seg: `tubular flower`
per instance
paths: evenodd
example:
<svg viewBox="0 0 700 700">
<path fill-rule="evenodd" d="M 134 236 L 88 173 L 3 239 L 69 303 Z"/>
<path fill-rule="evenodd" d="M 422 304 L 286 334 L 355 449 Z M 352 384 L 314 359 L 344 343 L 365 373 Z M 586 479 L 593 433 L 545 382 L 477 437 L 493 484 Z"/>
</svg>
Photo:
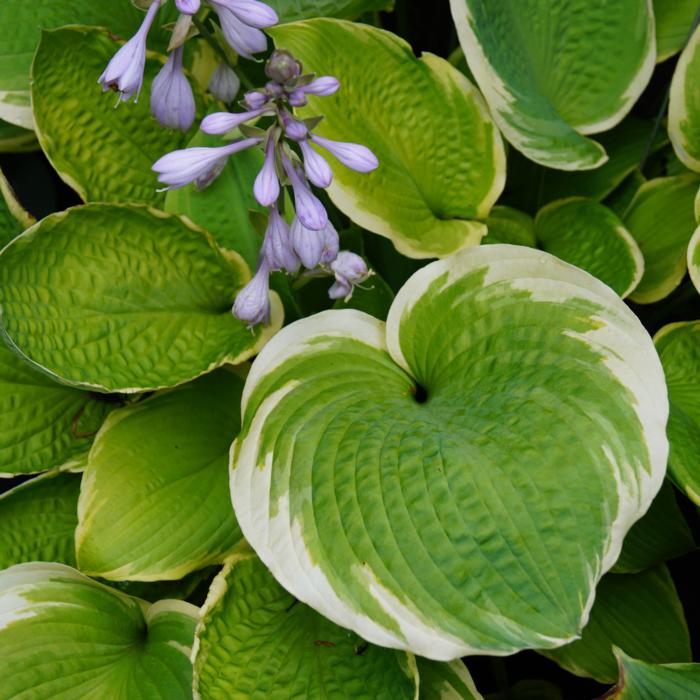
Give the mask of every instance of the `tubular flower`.
<svg viewBox="0 0 700 700">
<path fill-rule="evenodd" d="M 161 125 L 174 129 L 186 131 L 194 124 L 196 109 L 194 95 L 189 82 L 183 73 L 182 66 L 183 48 L 179 47 L 171 52 L 168 60 L 153 82 L 151 93 L 151 112 Z"/>
</svg>

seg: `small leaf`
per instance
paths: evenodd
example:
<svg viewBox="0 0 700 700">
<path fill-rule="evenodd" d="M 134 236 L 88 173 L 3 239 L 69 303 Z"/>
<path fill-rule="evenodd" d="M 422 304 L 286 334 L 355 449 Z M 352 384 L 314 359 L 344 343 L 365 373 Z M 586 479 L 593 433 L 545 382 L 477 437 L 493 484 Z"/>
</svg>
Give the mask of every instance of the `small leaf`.
<svg viewBox="0 0 700 700">
<path fill-rule="evenodd" d="M 594 200 L 582 198 L 571 198 L 550 203 L 538 213 L 535 223 L 536 237 L 542 249 L 569 263 L 587 271 L 608 285 L 624 299 L 638 286 L 644 272 L 644 259 L 638 245 L 617 216 L 608 208 Z"/>
<path fill-rule="evenodd" d="M 536 247 L 536 240 L 533 219 L 529 215 L 507 206 L 495 206 L 486 220 L 488 233 L 482 240 L 482 244 L 504 243 L 523 246 Z"/>
<path fill-rule="evenodd" d="M 77 524 L 77 504 L 81 479 L 79 475 L 67 473 L 50 473 L 30 480 L 0 495 L 0 570 L 23 562 L 36 561 L 50 561 L 75 566 L 74 530 Z"/>
<path fill-rule="evenodd" d="M 483 696 L 478 691 L 464 663 L 458 659 L 451 662 L 437 662 L 417 656 L 416 660 L 420 679 L 420 691 L 419 700 L 483 700 Z"/>
<path fill-rule="evenodd" d="M 694 663 L 684 663 L 660 665 L 649 664 L 626 655 L 622 650 L 615 650 L 620 669 L 620 679 L 612 694 L 608 696 L 611 700 L 663 700 L 696 700 L 700 695 L 700 664 Z"/>
<path fill-rule="evenodd" d="M 36 366 L 63 382 L 102 391 L 131 393 L 181 384 L 226 363 L 239 363 L 257 353 L 268 337 L 281 326 L 281 305 L 274 294 L 272 325 L 251 332 L 230 313 L 237 292 L 250 277 L 246 263 L 236 254 L 222 252 L 207 233 L 185 220 L 144 207 L 92 204 L 49 216 L 14 240 L 0 255 L 0 304 L 4 334 Z"/>
<path fill-rule="evenodd" d="M 3 615 L 0 631 L 0 676 L 3 680 L 2 698 L 32 697 L 36 700 L 52 700 L 57 697 L 116 700 L 191 699 L 192 668 L 189 659 L 198 609 L 184 601 L 162 600 L 152 605 L 125 595 L 93 581 L 66 565 L 35 562 L 15 566 L 0 572 L 0 605 Z"/>
<path fill-rule="evenodd" d="M 182 387 L 157 394 L 142 402 L 114 412 L 102 428 L 90 453 L 81 488 L 76 543 L 78 567 L 87 574 L 113 580 L 157 581 L 178 579 L 198 569 L 220 562 L 242 537 L 233 513 L 228 490 L 228 450 L 240 427 L 240 398 L 243 386 L 242 378 L 223 368 Z"/>
<path fill-rule="evenodd" d="M 589 621 L 583 631 L 582 638 L 568 645 L 541 653 L 576 675 L 593 678 L 603 683 L 613 683 L 617 677 L 617 666 L 612 647 L 616 646 L 641 659 L 654 663 L 683 662 L 691 660 L 690 640 L 682 606 L 667 568 L 663 565 L 637 574 L 608 574 L 600 583 Z"/>
<path fill-rule="evenodd" d="M 413 700 L 418 686 L 418 675 L 413 657 L 365 643 L 361 638 L 327 620 L 293 597 L 279 585 L 261 562 L 250 552 L 245 550 L 230 559 L 213 583 L 196 632 L 196 654 L 194 658 L 194 696 L 215 700 L 259 697 L 268 700 L 286 700 L 293 697 L 326 700 Z"/>
</svg>

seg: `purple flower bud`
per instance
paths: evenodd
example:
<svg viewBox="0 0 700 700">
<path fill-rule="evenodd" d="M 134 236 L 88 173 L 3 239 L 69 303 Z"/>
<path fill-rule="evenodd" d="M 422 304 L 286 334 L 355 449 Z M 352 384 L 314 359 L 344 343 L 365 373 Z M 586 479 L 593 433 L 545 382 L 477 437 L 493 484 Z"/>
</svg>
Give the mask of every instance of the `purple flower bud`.
<svg viewBox="0 0 700 700">
<path fill-rule="evenodd" d="M 369 277 L 370 273 L 366 264 L 362 257 L 354 253 L 347 251 L 341 251 L 337 256 L 330 266 L 337 279 L 341 279 L 345 280 L 351 284 L 358 284 L 363 282 Z"/>
<path fill-rule="evenodd" d="M 330 76 L 322 76 L 317 78 L 307 85 L 301 88 L 300 89 L 305 93 L 320 96 L 330 96 L 336 93 L 340 87 L 340 82 L 337 78 Z"/>
<path fill-rule="evenodd" d="M 289 138 L 295 141 L 302 141 L 307 138 L 309 132 L 307 126 L 302 122 L 291 116 L 288 112 L 284 111 L 281 116 L 284 125 L 285 133 Z"/>
<path fill-rule="evenodd" d="M 299 258 L 304 267 L 311 270 L 317 267 L 321 260 L 323 254 L 324 244 L 324 240 L 319 230 L 312 230 L 305 226 L 299 218 L 295 218 L 292 224 L 291 231 L 291 238 L 293 249 L 296 254 Z"/>
<path fill-rule="evenodd" d="M 246 58 L 252 58 L 254 54 L 267 50 L 267 38 L 263 32 L 242 22 L 221 0 L 208 0 L 218 14 L 223 35 L 232 48 L 240 55 Z"/>
<path fill-rule="evenodd" d="M 270 315 L 269 284 L 269 270 L 266 260 L 262 258 L 255 275 L 249 283 L 237 294 L 232 311 L 235 317 L 244 322 L 250 328 L 262 322 L 266 324 L 269 323 Z"/>
<path fill-rule="evenodd" d="M 353 291 L 355 285 L 360 284 L 366 280 L 371 274 L 365 262 L 360 256 L 348 251 L 341 251 L 330 265 L 336 280 L 329 290 L 329 294 L 330 298 L 335 299 L 344 298 L 346 302 L 351 298 Z"/>
<path fill-rule="evenodd" d="M 120 93 L 120 101 L 127 101 L 133 97 L 137 103 L 142 86 L 146 56 L 146 39 L 159 7 L 159 0 L 155 0 L 149 7 L 142 25 L 133 37 L 117 51 L 98 80 L 104 91 L 112 89 Z"/>
<path fill-rule="evenodd" d="M 352 296 L 353 288 L 351 284 L 344 280 L 340 281 L 336 280 L 329 289 L 328 294 L 331 299 L 344 299 L 347 301 Z"/>
<path fill-rule="evenodd" d="M 265 68 L 265 72 L 268 77 L 276 83 L 283 84 L 294 78 L 298 77 L 302 72 L 302 64 L 294 58 L 291 53 L 285 50 L 275 50 L 266 63 Z"/>
<path fill-rule="evenodd" d="M 256 178 L 254 185 L 254 194 L 257 201 L 263 206 L 271 206 L 276 202 L 280 194 L 280 186 L 277 174 L 276 158 L 277 154 L 277 146 L 275 138 L 269 138 L 265 150 L 265 159 L 263 167 Z"/>
<path fill-rule="evenodd" d="M 320 231 L 323 247 L 320 263 L 324 265 L 329 265 L 336 259 L 339 253 L 339 236 L 336 230 L 330 221 L 329 221 L 326 227 Z"/>
<path fill-rule="evenodd" d="M 271 207 L 267 230 L 263 245 L 263 253 L 271 271 L 284 270 L 292 275 L 299 271 L 300 261 L 293 249 L 290 228 L 281 216 L 277 207 Z"/>
<path fill-rule="evenodd" d="M 221 135 L 226 133 L 246 122 L 260 116 L 264 113 L 265 109 L 260 109 L 254 111 L 238 113 L 220 112 L 214 113 L 207 116 L 202 120 L 200 127 L 203 132 L 212 135 Z"/>
<path fill-rule="evenodd" d="M 270 27 L 278 23 L 279 19 L 277 14 L 274 10 L 264 3 L 257 0 L 216 0 L 217 3 L 225 7 L 233 13 L 242 22 L 248 26 L 261 29 Z"/>
<path fill-rule="evenodd" d="M 219 147 L 197 147 L 179 150 L 167 154 L 161 158 L 152 166 L 152 170 L 159 174 L 158 181 L 168 186 L 164 189 L 175 189 L 183 187 L 192 182 L 196 182 L 200 188 L 210 183 L 222 170 L 228 157 L 234 153 L 241 151 L 260 143 L 261 138 L 250 138 Z"/>
<path fill-rule="evenodd" d="M 210 93 L 215 97 L 226 104 L 230 103 L 234 99 L 240 88 L 240 80 L 236 73 L 228 66 L 224 63 L 220 62 L 211 77 L 208 86 Z"/>
<path fill-rule="evenodd" d="M 326 149 L 347 167 L 358 172 L 367 173 L 376 169 L 379 164 L 378 160 L 372 151 L 366 147 L 358 144 L 338 142 L 327 139 L 314 134 L 310 138 L 320 146 Z"/>
<path fill-rule="evenodd" d="M 194 15 L 199 11 L 200 7 L 200 0 L 175 0 L 176 6 L 179 12 L 189 15 Z"/>
<path fill-rule="evenodd" d="M 320 201 L 311 191 L 306 183 L 299 174 L 286 156 L 282 155 L 282 163 L 293 189 L 297 217 L 306 228 L 317 231 L 325 227 L 328 222 L 327 212 Z"/>
<path fill-rule="evenodd" d="M 250 91 L 245 94 L 244 99 L 245 105 L 251 110 L 256 110 L 262 108 L 270 99 L 269 95 L 261 91 Z"/>
<path fill-rule="evenodd" d="M 196 110 L 194 94 L 190 85 L 182 70 L 183 48 L 179 47 L 171 52 L 166 63 L 153 81 L 150 102 L 151 112 L 158 122 L 165 127 L 186 131 L 194 124 Z"/>
<path fill-rule="evenodd" d="M 308 141 L 301 141 L 300 146 L 304 159 L 304 164 L 306 175 L 311 183 L 320 188 L 325 188 L 329 187 L 333 179 L 333 173 L 329 165 L 325 159 L 312 148 Z"/>
<path fill-rule="evenodd" d="M 299 88 L 292 91 L 288 97 L 289 104 L 293 107 L 301 107 L 305 106 L 308 102 L 306 95 L 303 90 L 304 89 Z"/>
<path fill-rule="evenodd" d="M 276 98 L 281 97 L 284 93 L 284 89 L 280 85 L 273 81 L 269 81 L 265 87 L 266 91 L 272 98 Z"/>
</svg>

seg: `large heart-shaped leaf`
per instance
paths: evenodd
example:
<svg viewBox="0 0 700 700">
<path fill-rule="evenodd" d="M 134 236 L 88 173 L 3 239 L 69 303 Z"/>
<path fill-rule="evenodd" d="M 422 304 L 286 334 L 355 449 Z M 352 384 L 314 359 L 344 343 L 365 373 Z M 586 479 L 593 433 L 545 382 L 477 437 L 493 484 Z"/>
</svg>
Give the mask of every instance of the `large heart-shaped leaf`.
<svg viewBox="0 0 700 700">
<path fill-rule="evenodd" d="M 700 182 L 700 178 L 692 174 L 659 178 L 646 182 L 640 187 L 624 217 L 624 225 L 637 242 L 643 254 L 645 265 L 643 277 L 631 295 L 633 301 L 644 304 L 652 303 L 668 296 L 681 282 L 687 270 L 687 248 L 696 226 L 694 214 L 694 201 Z"/>
<path fill-rule="evenodd" d="M 272 325 L 252 332 L 230 314 L 236 293 L 250 277 L 246 263 L 235 253 L 222 251 L 207 233 L 185 220 L 144 207 L 91 204 L 48 217 L 15 239 L 0 255 L 0 316 L 6 336 L 21 353 L 42 370 L 67 383 L 112 392 L 131 392 L 172 386 L 194 378 L 225 363 L 238 363 L 255 354 L 271 334 L 281 326 L 282 307 L 274 294 Z"/>
<path fill-rule="evenodd" d="M 51 561 L 75 566 L 74 531 L 77 525 L 77 505 L 81 476 L 69 473 L 50 473 L 28 481 L 0 495 L 0 569 L 27 561 Z"/>
<path fill-rule="evenodd" d="M 668 121 L 669 134 L 676 154 L 686 167 L 700 173 L 700 26 L 697 26 L 676 67 L 671 86 Z"/>
<path fill-rule="evenodd" d="M 671 408 L 668 427 L 668 432 L 670 444 L 669 471 L 671 477 L 692 501 L 700 506 L 700 463 L 698 456 L 700 449 L 700 321 L 669 324 L 656 333 L 654 340 L 665 371 Z"/>
<path fill-rule="evenodd" d="M 289 22 L 316 17 L 326 16 L 344 19 L 354 19 L 366 12 L 392 9 L 395 0 L 266 0 L 266 3 L 277 11 L 281 22 Z"/>
<path fill-rule="evenodd" d="M 582 268 L 607 284 L 623 298 L 629 295 L 638 285 L 644 272 L 644 259 L 638 245 L 617 216 L 608 208 L 594 200 L 583 198 L 570 198 L 553 202 L 539 211 L 535 224 L 535 232 L 539 243 L 543 249 L 565 261 Z"/>
<path fill-rule="evenodd" d="M 584 136 L 611 129 L 629 112 L 651 77 L 656 59 L 652 0 L 618 0 L 613 3 L 596 0 L 505 0 L 494 4 L 477 0 L 451 0 L 452 14 L 468 64 L 490 107 L 495 120 L 510 143 L 529 158 L 545 166 L 565 170 L 595 169 L 607 160 L 602 145 Z"/>
<path fill-rule="evenodd" d="M 161 156 L 186 144 L 186 136 L 181 132 L 162 128 L 150 115 L 148 97 L 151 82 L 162 65 L 159 61 L 148 59 L 142 99 L 136 104 L 122 104 L 115 110 L 117 96 L 113 93 L 104 94 L 96 81 L 113 55 L 120 45 L 104 32 L 84 27 L 71 27 L 43 33 L 32 68 L 32 101 L 37 133 L 42 148 L 58 173 L 85 201 L 135 202 L 162 206 L 165 194 L 157 192 L 158 184 L 150 166 Z"/>
<path fill-rule="evenodd" d="M 412 656 L 370 645 L 357 636 L 334 624 L 298 601 L 278 584 L 257 557 L 249 551 L 243 551 L 229 561 L 212 585 L 209 596 L 203 608 L 196 634 L 194 662 L 194 681 L 195 697 L 210 700 L 259 697 L 268 700 L 283 700 L 294 697 L 321 700 L 412 700 L 417 697 L 418 677 L 415 660 Z"/>
<path fill-rule="evenodd" d="M 2 426 L 0 433 L 0 476 L 34 473 L 61 468 L 65 469 L 77 466 L 82 463 L 95 435 L 111 406 L 86 392 L 59 384 L 37 370 L 10 350 L 0 340 L 0 422 Z"/>
<path fill-rule="evenodd" d="M 220 562 L 241 537 L 231 506 L 227 485 L 228 450 L 240 427 L 240 400 L 244 381 L 233 372 L 223 369 L 184 386 L 158 394 L 142 402 L 113 413 L 102 428 L 90 453 L 81 488 L 76 544 L 78 567 L 90 575 L 116 580 L 126 579 L 147 581 L 177 579 L 197 569 Z"/>
<path fill-rule="evenodd" d="M 694 18 L 699 9 L 697 0 L 653 0 L 656 29 L 657 57 L 658 63 L 665 60 L 681 50 L 685 45 L 692 27 Z"/>
<path fill-rule="evenodd" d="M 696 700 L 700 695 L 700 663 L 684 663 L 660 665 L 651 664 L 632 658 L 620 650 L 615 650 L 620 670 L 620 679 L 616 687 L 608 697 L 612 700 L 659 700 L 663 699 L 674 700 Z"/>
<path fill-rule="evenodd" d="M 162 600 L 152 605 L 104 586 L 61 564 L 28 563 L 18 565 L 0 572 L 0 676 L 3 680 L 1 694 L 3 698 L 31 697 L 35 700 L 53 700 L 60 697 L 87 700 L 150 700 L 157 698 L 184 700 L 191 698 L 191 665 L 189 659 L 198 609 L 184 601 Z"/>
<path fill-rule="evenodd" d="M 334 97 L 309 98 L 309 106 L 300 111 L 304 115 L 326 115 L 316 131 L 329 139 L 362 143 L 373 149 L 381 166 L 371 174 L 359 174 L 333 162 L 335 181 L 328 191 L 334 203 L 358 225 L 391 239 L 401 254 L 416 258 L 443 256 L 479 241 L 486 232 L 485 225 L 474 220 L 485 218 L 504 187 L 505 161 L 502 141 L 477 91 L 460 72 L 447 62 L 429 53 L 416 60 L 409 45 L 393 34 L 364 25 L 335 20 L 318 19 L 281 26 L 270 31 L 277 45 L 288 49 L 303 62 L 306 70 L 338 76 L 343 87 Z"/>
<path fill-rule="evenodd" d="M 614 683 L 619 674 L 612 647 L 616 646 L 639 659 L 653 663 L 687 662 L 692 660 L 689 634 L 682 606 L 667 567 L 661 566 L 636 574 L 609 574 L 600 583 L 589 622 L 583 631 L 581 639 L 559 648 L 542 653 L 576 675 L 593 678 L 602 683 Z"/>
<path fill-rule="evenodd" d="M 668 448 L 665 432 L 668 407 L 663 372 L 650 337 L 616 293 L 590 275 L 543 252 L 519 246 L 493 245 L 474 248 L 420 269 L 398 293 L 385 324 L 356 311 L 330 311 L 296 322 L 279 333 L 256 359 L 244 390 L 242 429 L 232 454 L 232 498 L 242 532 L 281 583 L 302 601 L 369 640 L 443 661 L 470 653 L 506 653 L 527 647 L 556 647 L 574 638 L 585 624 L 599 577 L 616 562 L 625 533 L 644 512 L 663 482 Z"/>
</svg>

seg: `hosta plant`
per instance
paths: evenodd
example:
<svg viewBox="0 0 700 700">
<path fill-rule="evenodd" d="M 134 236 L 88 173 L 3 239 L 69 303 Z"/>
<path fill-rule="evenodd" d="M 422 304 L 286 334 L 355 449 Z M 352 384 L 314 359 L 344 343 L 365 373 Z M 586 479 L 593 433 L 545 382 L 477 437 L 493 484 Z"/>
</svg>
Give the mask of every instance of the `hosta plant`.
<svg viewBox="0 0 700 700">
<path fill-rule="evenodd" d="M 0 21 L 0 700 L 346 700 L 498 700 L 687 699 L 700 697 L 694 569 L 700 495 L 700 6 L 692 0 L 452 0 L 443 6 L 399 0 L 2 0 Z"/>
</svg>

